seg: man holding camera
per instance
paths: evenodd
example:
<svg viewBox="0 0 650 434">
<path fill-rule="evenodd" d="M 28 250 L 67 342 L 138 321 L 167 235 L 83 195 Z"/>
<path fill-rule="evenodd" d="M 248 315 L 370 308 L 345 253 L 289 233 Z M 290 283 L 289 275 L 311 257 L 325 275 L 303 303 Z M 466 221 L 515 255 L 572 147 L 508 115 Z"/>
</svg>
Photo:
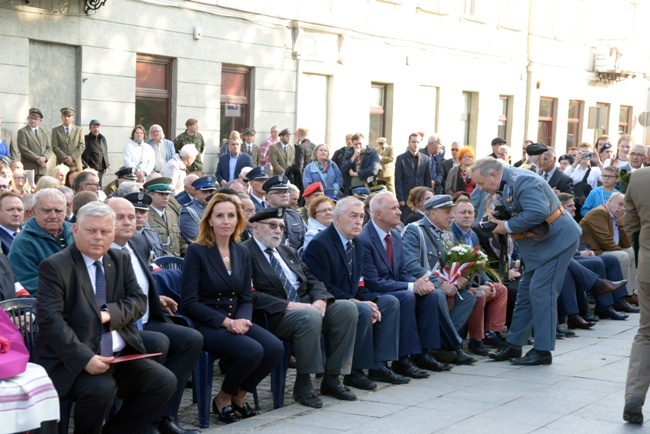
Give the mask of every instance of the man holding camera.
<svg viewBox="0 0 650 434">
<path fill-rule="evenodd" d="M 547 365 L 552 363 L 551 351 L 554 350 L 557 319 L 557 300 L 569 262 L 575 252 L 580 235 L 580 228 L 570 215 L 562 208 L 556 195 L 544 179 L 530 171 L 506 167 L 500 162 L 491 158 L 484 158 L 476 162 L 472 169 L 472 178 L 480 189 L 491 194 L 497 194 L 498 206 L 505 208 L 499 219 L 493 215 L 488 217 L 496 226 L 492 233 L 499 234 L 510 233 L 516 242 L 526 267 L 520 281 L 516 305 L 506 346 L 498 351 L 489 353 L 489 357 L 498 361 L 508 360 L 517 365 Z M 532 349 L 522 358 L 522 346 L 527 343 L 533 325 L 535 329 L 535 341 Z"/>
</svg>

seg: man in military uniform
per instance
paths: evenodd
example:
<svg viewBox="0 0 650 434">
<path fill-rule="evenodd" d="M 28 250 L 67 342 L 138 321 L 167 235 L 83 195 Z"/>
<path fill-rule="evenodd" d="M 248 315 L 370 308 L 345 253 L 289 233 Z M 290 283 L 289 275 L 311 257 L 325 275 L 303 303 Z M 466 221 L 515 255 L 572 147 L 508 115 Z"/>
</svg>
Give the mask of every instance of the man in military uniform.
<svg viewBox="0 0 650 434">
<path fill-rule="evenodd" d="M 539 166 L 539 159 L 541 155 L 548 151 L 548 149 L 544 144 L 535 143 L 526 147 L 525 151 L 527 156 L 526 160 L 520 167 L 520 169 L 530 170 L 540 175 L 542 171 Z"/>
<path fill-rule="evenodd" d="M 246 176 L 251 187 L 250 196 L 255 206 L 256 212 L 268 206 L 266 202 L 265 192 L 263 187 L 265 182 L 269 179 L 268 170 L 265 166 L 258 166 L 249 171 Z"/>
<path fill-rule="evenodd" d="M 254 143 L 256 132 L 253 128 L 247 128 L 244 132 L 242 136 L 243 142 L 241 146 L 241 151 L 249 155 L 252 159 L 255 166 L 259 165 L 259 159 L 260 146 Z"/>
<path fill-rule="evenodd" d="M 170 178 L 158 177 L 145 183 L 143 187 L 150 196 L 152 200 L 148 221 L 150 228 L 157 232 L 163 245 L 165 252 L 170 255 L 178 257 L 184 257 L 187 245 L 181 236 L 178 222 L 179 216 L 170 205 L 170 195 L 172 191 Z"/>
<path fill-rule="evenodd" d="M 145 193 L 138 192 L 127 194 L 124 198 L 132 203 L 135 209 L 136 217 L 136 231 L 144 236 L 149 252 L 149 260 L 152 261 L 159 257 L 167 255 L 157 232 L 153 231 L 148 225 L 149 209 L 152 202 L 151 196 Z"/>
<path fill-rule="evenodd" d="M 286 228 L 283 238 L 282 243 L 290 246 L 295 249 L 299 249 L 303 244 L 306 231 L 306 226 L 300 215 L 296 211 L 287 208 L 284 217 Z M 269 207 L 288 207 L 290 198 L 288 179 L 286 176 L 280 175 L 269 179 L 264 183 L 263 188 L 265 192 Z"/>
<path fill-rule="evenodd" d="M 37 108 L 31 108 L 27 117 L 28 125 L 20 129 L 17 133 L 17 142 L 23 165 L 25 170 L 34 170 L 34 182 L 38 182 L 41 177 L 47 174 L 47 163 L 52 155 L 52 150 L 48 136 L 48 132 L 43 128 L 39 126 L 43 118 L 42 112 Z"/>
<path fill-rule="evenodd" d="M 387 138 L 381 137 L 376 140 L 377 147 L 376 150 L 380 157 L 381 167 L 378 174 L 378 179 L 384 181 L 387 189 L 395 194 L 394 180 L 395 164 L 394 150 L 392 146 L 387 145 Z"/>
<path fill-rule="evenodd" d="M 198 120 L 191 118 L 186 121 L 186 131 L 177 136 L 174 141 L 174 145 L 176 152 L 180 152 L 180 149 L 186 144 L 194 144 L 199 152 L 194 163 L 187 168 L 188 173 L 193 172 L 202 172 L 203 168 L 202 158 L 202 154 L 205 148 L 205 142 L 203 136 L 198 131 Z"/>
<path fill-rule="evenodd" d="M 85 141 L 83 132 L 81 128 L 73 124 L 75 112 L 73 108 L 65 107 L 60 110 L 61 114 L 62 125 L 59 126 L 52 130 L 51 139 L 52 150 L 57 158 L 56 164 L 64 164 L 72 169 L 83 170 L 82 157 L 85 147 Z"/>
<path fill-rule="evenodd" d="M 195 194 L 190 203 L 184 206 L 181 210 L 179 221 L 179 225 L 182 237 L 189 246 L 198 235 L 199 222 L 203 215 L 208 202 L 208 197 L 215 193 L 216 189 L 216 178 L 213 176 L 206 176 L 196 179 L 192 184 Z"/>
<path fill-rule="evenodd" d="M 117 191 L 119 185 L 126 181 L 137 182 L 138 180 L 137 172 L 137 168 L 133 167 L 128 167 L 122 166 L 115 174 L 117 178 L 107 185 L 104 189 L 104 193 L 108 196 L 115 195 Z"/>
</svg>

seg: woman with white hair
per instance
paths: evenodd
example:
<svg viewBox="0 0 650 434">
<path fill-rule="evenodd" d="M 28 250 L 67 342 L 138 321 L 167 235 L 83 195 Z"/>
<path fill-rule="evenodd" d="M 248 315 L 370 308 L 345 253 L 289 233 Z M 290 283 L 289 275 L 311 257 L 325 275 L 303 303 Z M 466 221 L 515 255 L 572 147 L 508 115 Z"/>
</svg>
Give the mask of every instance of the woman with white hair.
<svg viewBox="0 0 650 434">
<path fill-rule="evenodd" d="M 181 192 L 184 188 L 183 181 L 187 173 L 187 168 L 193 164 L 199 152 L 194 144 L 186 144 L 181 149 L 173 158 L 164 164 L 160 172 L 163 177 L 167 177 L 172 180 L 171 185 L 175 192 Z"/>
</svg>

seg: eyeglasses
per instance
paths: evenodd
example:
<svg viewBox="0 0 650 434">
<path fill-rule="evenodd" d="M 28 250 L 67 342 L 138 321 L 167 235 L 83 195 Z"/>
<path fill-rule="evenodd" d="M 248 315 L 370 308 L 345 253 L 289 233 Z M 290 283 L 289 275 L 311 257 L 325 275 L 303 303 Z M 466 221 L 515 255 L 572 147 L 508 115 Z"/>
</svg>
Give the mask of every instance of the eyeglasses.
<svg viewBox="0 0 650 434">
<path fill-rule="evenodd" d="M 630 153 L 629 156 L 631 158 L 645 158 L 645 155 L 644 155 L 640 153 Z"/>
<path fill-rule="evenodd" d="M 317 210 L 314 212 L 316 213 L 333 212 L 333 208 L 329 207 L 331 208 L 328 208 Z"/>
<path fill-rule="evenodd" d="M 90 186 L 94 186 L 99 187 L 99 183 L 87 183 L 84 185 Z"/>
<path fill-rule="evenodd" d="M 282 223 L 268 222 L 260 221 L 262 222 L 257 222 L 259 223 L 267 225 L 273 231 L 274 231 L 279 228 L 280 228 L 281 231 L 284 231 L 286 229 L 286 225 Z"/>
<path fill-rule="evenodd" d="M 290 195 L 290 192 L 287 190 L 277 191 L 279 190 L 275 190 L 268 193 L 270 195 Z"/>
</svg>

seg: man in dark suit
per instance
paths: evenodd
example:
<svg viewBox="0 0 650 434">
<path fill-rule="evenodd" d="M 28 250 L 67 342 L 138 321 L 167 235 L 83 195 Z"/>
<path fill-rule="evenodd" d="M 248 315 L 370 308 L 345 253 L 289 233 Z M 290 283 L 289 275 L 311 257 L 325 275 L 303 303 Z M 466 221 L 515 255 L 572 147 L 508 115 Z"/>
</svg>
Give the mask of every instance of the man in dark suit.
<svg viewBox="0 0 650 434">
<path fill-rule="evenodd" d="M 452 142 L 451 149 L 452 157 L 447 159 L 443 161 L 442 165 L 443 175 L 443 179 L 442 186 L 444 186 L 449 172 L 451 168 L 458 164 L 456 157 L 457 154 L 460 149 L 460 145 L 456 142 Z"/>
<path fill-rule="evenodd" d="M 379 293 L 392 295 L 400 301 L 400 322 L 399 361 L 392 362 L 392 369 L 398 374 L 413 378 L 425 378 L 430 375 L 424 369 L 438 372 L 451 370 L 452 366 L 438 362 L 428 354 L 428 349 L 439 349 L 441 345 L 439 318 L 439 299 L 434 292 L 434 286 L 427 275 L 417 279 L 406 272 L 400 235 L 394 228 L 400 224 L 400 213 L 398 201 L 391 192 L 385 191 L 376 194 L 370 201 L 370 220 L 364 227 L 358 239 L 364 243 L 363 273 L 365 285 L 371 290 Z"/>
<path fill-rule="evenodd" d="M 441 153 L 441 148 L 443 147 L 440 136 L 436 133 L 429 137 L 426 147 L 419 149 L 421 153 L 429 157 L 429 163 L 430 175 L 432 183 L 432 188 L 435 194 L 441 194 L 444 189 L 444 174 L 442 166 L 443 161 Z M 428 187 L 428 184 L 423 185 Z M 410 143 L 411 138 L 409 138 Z"/>
<path fill-rule="evenodd" d="M 228 146 L 230 152 L 228 154 L 220 156 L 215 176 L 221 186 L 230 181 L 238 179 L 240 172 L 243 167 L 253 167 L 254 165 L 251 156 L 245 153 L 241 152 L 241 140 L 238 135 L 236 136 L 231 136 Z"/>
<path fill-rule="evenodd" d="M 397 199 L 399 203 L 403 222 L 411 212 L 406 204 L 410 191 L 417 186 L 422 186 L 429 187 L 431 183 L 430 160 L 429 156 L 424 153 L 418 151 L 421 138 L 418 133 L 412 133 L 409 137 L 408 148 L 405 152 L 397 157 L 395 167 L 395 186 Z"/>
<path fill-rule="evenodd" d="M 302 127 L 298 128 L 294 134 L 294 138 L 296 145 L 302 147 L 302 167 L 299 168 L 302 170 L 312 161 L 312 155 L 316 145 L 309 140 L 310 129 Z"/>
<path fill-rule="evenodd" d="M 73 108 L 65 107 L 60 110 L 61 114 L 62 125 L 57 127 L 52 130 L 51 138 L 52 150 L 57 158 L 56 164 L 64 164 L 72 169 L 83 170 L 82 157 L 85 147 L 85 142 L 83 132 L 81 128 L 73 124 L 75 112 Z"/>
<path fill-rule="evenodd" d="M 81 208 L 73 229 L 75 240 L 74 244 L 42 262 L 39 267 L 39 292 L 37 300 L 37 314 L 39 329 L 36 341 L 36 359 L 47 371 L 61 398 L 76 402 L 74 419 L 75 431 L 89 433 L 142 433 L 174 392 L 177 380 L 170 371 L 152 360 L 146 358 L 111 364 L 115 356 L 144 353 L 145 349 L 136 326 L 136 321 L 145 311 L 146 298 L 138 285 L 128 254 L 110 248 L 115 232 L 115 214 L 110 207 L 99 202 L 93 202 Z M 104 419 L 117 394 L 124 401 L 121 409 L 104 424 Z"/>
<path fill-rule="evenodd" d="M 268 204 L 265 199 L 266 193 L 263 187 L 265 183 L 269 178 L 268 171 L 265 166 L 256 166 L 246 174 L 246 178 L 249 180 L 250 186 L 250 193 L 249 195 L 255 206 L 256 212 L 268 206 Z"/>
<path fill-rule="evenodd" d="M 354 347 L 355 331 L 350 325 L 357 322 L 358 314 L 355 305 L 349 300 L 335 300 L 322 283 L 313 276 L 294 250 L 290 246 L 281 245 L 285 207 L 263 209 L 250 218 L 253 228 L 253 237 L 243 244 L 251 253 L 254 286 L 253 301 L 255 309 L 265 312 L 270 316 L 271 330 L 278 337 L 292 341 L 296 360 L 297 375 L 294 390 L 294 397 L 300 404 L 315 408 L 322 408 L 322 401 L 314 392 L 310 374 L 325 372 L 321 386 L 321 393 L 343 400 L 356 400 L 356 396 L 340 383 L 339 375 L 350 374 Z M 322 333 L 328 334 L 328 350 L 327 359 L 324 364 L 320 338 Z"/>
<path fill-rule="evenodd" d="M 373 181 L 378 174 L 381 167 L 380 159 L 376 150 L 367 147 L 365 136 L 360 133 L 352 135 L 352 148 L 348 149 L 345 154 L 343 163 L 340 167 L 344 180 L 343 194 L 350 194 L 351 189 L 358 187 L 365 187 L 367 183 Z"/>
<path fill-rule="evenodd" d="M 110 168 L 110 164 L 108 154 L 106 137 L 102 135 L 100 131 L 101 125 L 100 121 L 96 119 L 92 119 L 89 125 L 90 133 L 84 136 L 85 144 L 85 148 L 82 157 L 84 167 L 88 167 L 97 171 L 101 188 L 103 174 Z"/>
<path fill-rule="evenodd" d="M 556 165 L 557 160 L 555 150 L 549 147 L 547 151 L 540 156 L 538 162 L 539 167 L 542 171 L 541 175 L 549 184 L 556 193 L 559 192 L 571 194 L 573 193 L 573 182 L 572 178 L 563 173 Z"/>
<path fill-rule="evenodd" d="M 20 197 L 17 193 L 10 191 L 5 191 L 0 196 L 0 243 L 2 251 L 7 256 L 14 239 L 18 233 L 23 222 L 24 214 L 24 206 Z"/>
<path fill-rule="evenodd" d="M 168 318 L 163 315 L 163 310 L 172 316 L 178 309 L 177 303 L 171 298 L 159 295 L 148 261 L 149 250 L 144 236 L 136 232 L 136 223 L 135 208 L 131 202 L 123 198 L 110 198 L 107 203 L 116 214 L 116 232 L 114 241 L 111 247 L 127 252 L 131 257 L 131 264 L 138 283 L 147 298 L 146 310 L 138 324 L 143 342 L 148 351 L 163 352 L 160 362 L 176 376 L 176 392 L 154 419 L 154 427 L 163 434 L 195 434 L 197 431 L 182 430 L 173 421 L 178 418 L 178 410 L 187 380 L 202 349 L 203 339 L 200 333 L 194 329 L 173 324 Z M 149 344 L 153 339 L 153 345 Z"/>
<path fill-rule="evenodd" d="M 376 385 L 373 381 L 379 381 L 400 384 L 408 383 L 409 379 L 393 372 L 386 367 L 386 362 L 398 360 L 399 318 L 399 302 L 393 295 L 372 293 L 365 287 L 362 279 L 364 246 L 356 237 L 361 233 L 364 214 L 363 202 L 351 196 L 342 199 L 337 203 L 332 224 L 315 236 L 304 251 L 304 261 L 316 278 L 324 283 L 328 291 L 337 299 L 354 301 L 359 313 L 357 324 L 356 337 L 351 374 L 344 377 L 344 385 L 369 390 L 375 389 Z M 367 378 L 362 369 L 368 368 L 369 372 Z"/>
<path fill-rule="evenodd" d="M 24 169 L 34 171 L 34 182 L 38 182 L 41 177 L 47 174 L 47 163 L 52 155 L 52 149 L 50 143 L 48 131 L 39 126 L 44 116 L 38 108 L 30 108 L 27 119 L 28 125 L 20 129 L 17 133 L 17 143 Z"/>
</svg>

